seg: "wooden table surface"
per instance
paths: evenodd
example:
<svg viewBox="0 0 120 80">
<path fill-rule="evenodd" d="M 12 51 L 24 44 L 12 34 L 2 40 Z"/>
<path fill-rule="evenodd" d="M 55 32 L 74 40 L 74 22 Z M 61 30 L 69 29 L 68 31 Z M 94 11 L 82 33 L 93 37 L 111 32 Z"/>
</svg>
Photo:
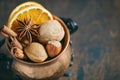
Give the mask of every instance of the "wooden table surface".
<svg viewBox="0 0 120 80">
<path fill-rule="evenodd" d="M 62 77 L 58 80 L 120 80 L 120 0 L 32 0 L 38 2 L 42 4 L 43 5 L 54 14 L 60 17 L 71 18 L 77 23 L 79 27 L 77 31 L 73 34 L 71 36 L 72 43 L 73 45 L 72 49 L 74 49 L 74 54 L 75 54 L 73 66 L 69 68 L 72 74 L 70 77 Z M 12 11 L 14 7 L 21 3 L 30 0 L 0 0 L 0 26 L 7 23 L 7 20 L 10 13 Z M 13 80 L 11 74 L 12 76 L 11 72 L 4 72 L 6 71 L 0 69 L 0 79 L 3 80 Z M 5 46 L 5 45 L 0 49 L 0 53 L 2 53 L 9 54 Z M 0 39 L 4 38 L 0 34 Z"/>
</svg>

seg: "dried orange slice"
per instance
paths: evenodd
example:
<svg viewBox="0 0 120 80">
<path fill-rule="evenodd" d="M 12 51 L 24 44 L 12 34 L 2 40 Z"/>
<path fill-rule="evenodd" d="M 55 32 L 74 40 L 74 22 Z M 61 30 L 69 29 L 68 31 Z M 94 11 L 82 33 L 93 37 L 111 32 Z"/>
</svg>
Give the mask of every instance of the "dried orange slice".
<svg viewBox="0 0 120 80">
<path fill-rule="evenodd" d="M 9 17 L 10 18 L 15 15 L 15 14 L 21 10 L 30 6 L 38 6 L 42 8 L 45 8 L 40 4 L 36 2 L 30 1 L 29 2 L 25 2 L 17 6 L 11 13 Z"/>
<path fill-rule="evenodd" d="M 37 5 L 33 5 L 28 7 L 23 8 L 23 7 L 24 6 L 19 5 L 17 8 L 18 8 L 19 7 L 19 10 L 18 11 L 19 12 L 16 12 L 17 10 L 18 9 L 15 9 L 13 10 L 11 14 L 11 18 L 10 16 L 8 22 L 8 27 L 14 29 L 12 30 L 17 29 L 15 28 L 19 26 L 17 20 L 24 21 L 24 19 L 27 21 L 31 20 L 29 19 L 32 18 L 32 24 L 40 24 L 49 20 L 53 19 L 52 14 L 46 9 Z M 19 6 L 20 6 L 21 6 L 20 8 Z M 16 11 L 13 11 L 15 10 L 16 10 Z"/>
</svg>

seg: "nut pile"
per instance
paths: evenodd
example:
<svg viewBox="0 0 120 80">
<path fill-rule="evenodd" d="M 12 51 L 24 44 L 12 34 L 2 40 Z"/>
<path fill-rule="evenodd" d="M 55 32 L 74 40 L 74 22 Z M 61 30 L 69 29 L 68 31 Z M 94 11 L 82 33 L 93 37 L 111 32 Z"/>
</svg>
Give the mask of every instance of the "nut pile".
<svg viewBox="0 0 120 80">
<path fill-rule="evenodd" d="M 15 37 L 9 37 L 9 41 L 11 48 L 11 50 L 10 50 L 13 56 L 15 56 L 17 58 L 24 60 L 28 60 L 28 59 L 33 62 L 42 62 L 48 59 L 48 58 L 51 59 L 55 57 L 60 54 L 60 53 L 62 50 L 62 45 L 61 40 L 64 38 L 65 34 L 64 30 L 62 26 L 58 21 L 53 19 L 54 20 L 48 20 L 48 21 L 43 23 L 39 25 L 38 24 L 33 27 L 26 28 L 27 26 L 25 25 L 22 25 L 22 23 L 23 22 L 19 21 L 18 22 L 22 28 L 18 28 L 17 30 L 19 30 L 18 32 L 16 31 L 14 32 L 18 35 Z M 25 30 L 23 28 L 23 26 L 24 26 Z M 26 30 L 26 33 L 25 31 Z"/>
</svg>

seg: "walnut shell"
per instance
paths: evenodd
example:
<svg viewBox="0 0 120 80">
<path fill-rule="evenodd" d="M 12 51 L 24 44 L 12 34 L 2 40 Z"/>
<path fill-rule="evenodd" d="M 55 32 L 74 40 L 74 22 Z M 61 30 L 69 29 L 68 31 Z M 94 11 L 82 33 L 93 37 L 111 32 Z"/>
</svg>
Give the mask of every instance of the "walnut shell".
<svg viewBox="0 0 120 80">
<path fill-rule="evenodd" d="M 25 52 L 29 59 L 34 62 L 42 62 L 46 60 L 48 56 L 46 51 L 45 50 L 44 46 L 42 44 L 35 42 L 32 43 L 24 49 Z"/>
<path fill-rule="evenodd" d="M 65 32 L 61 24 L 56 20 L 50 20 L 46 22 L 40 25 L 42 26 L 39 28 L 39 37 L 38 38 L 41 43 L 47 43 L 49 41 L 56 40 L 57 41 L 61 41 L 63 38 L 65 34 Z"/>
<path fill-rule="evenodd" d="M 47 50 L 49 58 L 50 57 L 54 57 L 58 55 L 61 51 L 62 50 L 62 46 L 60 42 L 58 41 L 49 41 L 46 46 L 46 50 Z"/>
</svg>

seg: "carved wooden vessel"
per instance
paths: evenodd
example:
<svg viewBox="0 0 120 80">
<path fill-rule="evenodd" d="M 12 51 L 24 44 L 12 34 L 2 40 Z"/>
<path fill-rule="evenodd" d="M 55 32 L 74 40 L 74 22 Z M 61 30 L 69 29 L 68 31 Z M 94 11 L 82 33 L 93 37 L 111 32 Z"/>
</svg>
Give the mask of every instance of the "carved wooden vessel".
<svg viewBox="0 0 120 80">
<path fill-rule="evenodd" d="M 64 72 L 68 69 L 71 59 L 71 47 L 69 43 L 70 39 L 70 36 L 69 31 L 67 27 L 62 20 L 55 16 L 54 17 L 53 15 L 54 19 L 58 20 L 61 23 L 64 28 L 65 32 L 65 36 L 63 40 L 63 49 L 61 53 L 56 57 L 50 60 L 40 63 L 34 63 L 25 61 L 18 59 L 11 54 L 13 58 L 12 68 L 16 74 L 22 78 L 24 80 L 56 80 L 60 77 L 63 76 Z M 8 42 L 6 42 L 7 44 L 8 50 L 10 50 L 10 46 L 9 48 Z"/>
</svg>

